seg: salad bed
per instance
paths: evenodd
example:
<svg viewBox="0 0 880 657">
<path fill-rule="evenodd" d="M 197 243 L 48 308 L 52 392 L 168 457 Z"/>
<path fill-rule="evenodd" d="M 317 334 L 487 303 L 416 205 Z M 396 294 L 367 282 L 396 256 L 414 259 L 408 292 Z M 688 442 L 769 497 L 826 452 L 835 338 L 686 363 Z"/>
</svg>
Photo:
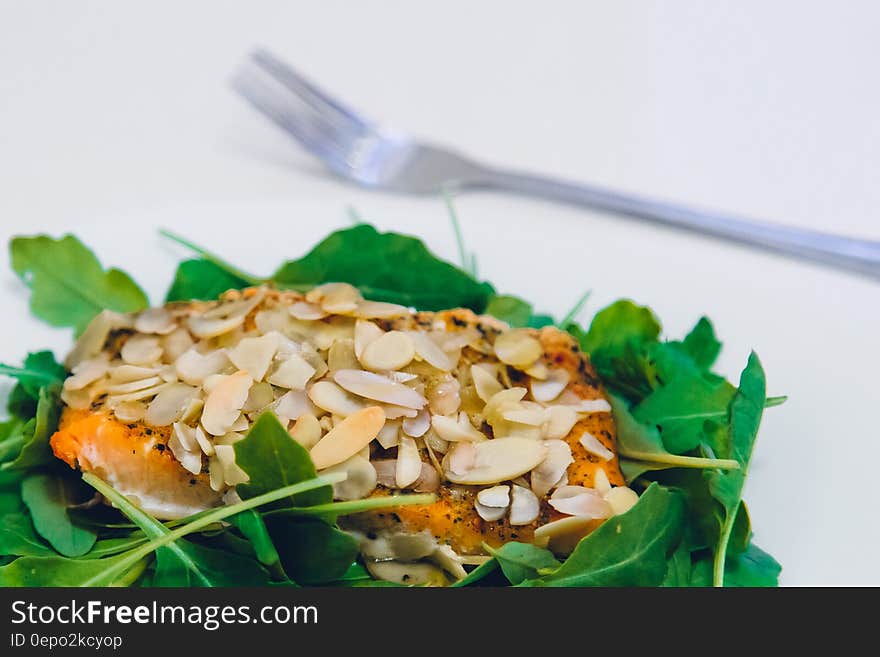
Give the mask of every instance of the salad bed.
<svg viewBox="0 0 880 657">
<path fill-rule="evenodd" d="M 662 340 L 660 322 L 650 309 L 622 299 L 601 310 L 585 329 L 575 322 L 584 298 L 560 321 L 534 312 L 532 305 L 477 278 L 474 257 L 461 246 L 462 268 L 436 258 L 419 240 L 362 224 L 331 234 L 302 258 L 285 263 L 266 279 L 246 273 L 179 237 L 165 234 L 193 250 L 197 257 L 180 263 L 165 301 L 211 300 L 228 289 L 263 284 L 302 291 L 330 281 L 354 284 L 366 298 L 430 310 L 461 307 L 492 315 L 514 326 L 556 325 L 572 334 L 590 357 L 611 396 L 622 471 L 641 499 L 630 511 L 610 519 L 586 537 L 563 563 L 548 550 L 513 541 L 490 553 L 491 558 L 452 586 L 773 586 L 781 567 L 755 544 L 742 492 L 763 409 L 785 400 L 767 396 L 764 370 L 752 352 L 736 386 L 711 371 L 721 347 L 710 321 L 703 317 L 682 340 Z M 332 502 L 333 475 L 318 476 L 308 455 L 270 412 L 262 415 L 244 439 L 235 445 L 236 461 L 250 479 L 236 488 L 242 502 L 171 522 L 158 522 L 93 474 L 79 475 L 55 458 L 47 442 L 57 426 L 61 408 L 59 393 L 67 372 L 48 350 L 27 355 L 21 366 L 0 365 L 0 373 L 17 380 L 8 398 L 8 418 L 0 427 L 0 586 L 237 586 L 276 585 L 389 586 L 373 578 L 357 560 L 358 543 L 335 524 L 340 516 L 380 507 L 427 503 L 431 496 L 406 495 L 346 502 Z M 52 325 L 82 331 L 100 311 L 135 312 L 148 307 L 148 298 L 128 274 L 116 269 L 105 270 L 89 248 L 70 235 L 58 239 L 42 236 L 16 238 L 10 244 L 12 268 L 30 288 L 32 314 Z M 97 492 L 114 503 L 116 510 L 95 502 Z"/>
</svg>

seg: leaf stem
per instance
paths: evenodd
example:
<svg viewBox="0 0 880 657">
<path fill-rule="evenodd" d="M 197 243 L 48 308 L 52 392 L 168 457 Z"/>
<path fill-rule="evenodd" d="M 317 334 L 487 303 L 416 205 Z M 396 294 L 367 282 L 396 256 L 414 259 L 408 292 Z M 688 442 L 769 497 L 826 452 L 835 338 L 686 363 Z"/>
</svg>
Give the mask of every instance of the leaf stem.
<svg viewBox="0 0 880 657">
<path fill-rule="evenodd" d="M 287 515 L 302 516 L 331 514 L 338 515 L 344 515 L 383 508 L 408 505 L 426 505 L 435 502 L 437 498 L 432 494 L 403 494 L 357 500 L 338 502 L 316 505 L 308 507 L 292 507 L 270 510 L 264 513 L 263 516 L 278 515 Z"/>
<path fill-rule="evenodd" d="M 559 327 L 564 327 L 575 320 L 582 310 L 588 299 L 592 291 L 588 290 L 582 294 L 582 295 L 558 324 Z"/>
<path fill-rule="evenodd" d="M 346 477 L 346 472 L 323 475 L 260 495 L 230 506 L 222 507 L 205 514 L 158 538 L 151 540 L 142 546 L 131 551 L 126 558 L 110 566 L 106 570 L 82 583 L 83 587 L 101 586 L 105 582 L 110 581 L 120 573 L 124 572 L 157 549 L 213 523 L 245 510 L 257 507 L 286 497 L 343 481 Z M 83 480 L 92 485 L 96 482 L 105 483 L 93 474 L 87 473 L 83 475 Z"/>
<path fill-rule="evenodd" d="M 51 374 L 40 371 L 0 364 L 0 374 L 12 377 L 26 377 L 40 380 L 49 383 L 59 382 L 59 378 Z"/>
<path fill-rule="evenodd" d="M 165 229 L 160 229 L 159 234 L 193 251 L 232 275 L 241 279 L 251 285 L 260 285 L 264 283 L 265 279 L 260 278 L 239 269 L 218 256 L 197 245 L 185 238 Z"/>
<path fill-rule="evenodd" d="M 621 448 L 619 450 L 619 455 L 627 458 L 644 462 L 660 463 L 682 467 L 712 469 L 735 470 L 740 468 L 740 464 L 735 459 L 721 459 L 698 457 L 662 453 L 642 452 Z"/>
<path fill-rule="evenodd" d="M 453 203 L 451 190 L 444 188 L 443 195 L 449 217 L 456 239 L 462 269 L 472 276 L 476 278 L 476 259 L 474 255 L 469 255 L 466 249 L 462 231 L 458 217 Z"/>
</svg>

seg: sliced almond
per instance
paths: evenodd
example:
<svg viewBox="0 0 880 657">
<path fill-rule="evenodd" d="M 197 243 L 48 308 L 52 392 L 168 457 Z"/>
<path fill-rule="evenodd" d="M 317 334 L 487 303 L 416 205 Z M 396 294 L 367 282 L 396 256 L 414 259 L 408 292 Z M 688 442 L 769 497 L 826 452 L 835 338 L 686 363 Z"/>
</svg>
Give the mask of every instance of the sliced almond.
<svg viewBox="0 0 880 657">
<path fill-rule="evenodd" d="M 435 415 L 431 417 L 431 424 L 439 437 L 448 442 L 456 442 L 467 441 L 476 442 L 487 440 L 487 436 L 475 428 L 471 424 L 467 414 L 462 412 L 457 417 Z"/>
<path fill-rule="evenodd" d="M 373 405 L 356 412 L 343 420 L 330 431 L 311 449 L 310 454 L 317 469 L 323 469 L 344 461 L 352 456 L 368 445 L 378 434 L 385 422 L 385 415 L 381 408 Z"/>
<path fill-rule="evenodd" d="M 107 392 L 111 395 L 121 395 L 154 387 L 163 383 L 159 376 L 152 376 L 148 378 L 107 386 Z"/>
<path fill-rule="evenodd" d="M 318 304 L 303 301 L 292 304 L 289 310 L 290 315 L 297 319 L 309 321 L 322 319 L 327 316 L 327 312 L 322 309 Z"/>
<path fill-rule="evenodd" d="M 244 322 L 249 313 L 260 304 L 265 295 L 265 291 L 261 290 L 249 298 L 236 301 L 223 303 L 200 315 L 190 316 L 187 321 L 188 327 L 193 335 L 200 338 L 212 338 L 228 333 L 240 327 Z"/>
<path fill-rule="evenodd" d="M 350 416 L 363 409 L 365 405 L 363 401 L 352 395 L 332 381 L 317 381 L 308 390 L 308 397 L 316 406 L 328 412 L 344 417 Z"/>
<path fill-rule="evenodd" d="M 357 358 L 355 351 L 353 338 L 335 340 L 329 348 L 327 364 L 331 373 L 341 369 L 359 369 L 361 365 Z"/>
<path fill-rule="evenodd" d="M 511 329 L 499 335 L 496 339 L 494 345 L 495 354 L 502 362 L 515 367 L 524 367 L 530 365 L 543 355 L 543 349 L 539 340 L 532 335 L 530 329 Z"/>
<path fill-rule="evenodd" d="M 390 449 L 397 446 L 399 442 L 401 426 L 401 421 L 387 420 L 380 431 L 377 435 L 376 439 L 383 449 Z"/>
<path fill-rule="evenodd" d="M 611 507 L 595 489 L 578 486 L 563 486 L 556 489 L 547 502 L 560 513 L 594 519 L 602 519 L 612 516 Z"/>
<path fill-rule="evenodd" d="M 574 462 L 570 447 L 564 440 L 548 440 L 543 443 L 547 448 L 547 456 L 538 467 L 532 470 L 531 477 L 531 490 L 539 497 L 544 497 L 560 480 L 566 473 L 568 466 Z"/>
<path fill-rule="evenodd" d="M 271 385 L 266 382 L 259 382 L 251 386 L 247 399 L 242 408 L 242 412 L 247 413 L 251 413 L 262 410 L 272 404 L 275 400 L 274 391 Z"/>
<path fill-rule="evenodd" d="M 123 364 L 111 367 L 108 371 L 109 380 L 111 384 L 119 384 L 146 379 L 156 376 L 160 373 L 160 368 L 150 368 Z"/>
<path fill-rule="evenodd" d="M 366 346 L 383 335 L 384 331 L 374 323 L 366 320 L 357 320 L 354 327 L 354 348 L 357 359 L 360 359 Z"/>
<path fill-rule="evenodd" d="M 502 391 L 503 387 L 494 374 L 490 372 L 488 368 L 478 364 L 471 366 L 470 370 L 471 374 L 477 394 L 484 402 L 488 402 L 494 395 Z"/>
<path fill-rule="evenodd" d="M 139 313 L 135 319 L 134 324 L 135 330 L 141 333 L 165 335 L 169 334 L 177 328 L 177 324 L 172 315 L 166 308 L 160 307 L 148 309 Z"/>
<path fill-rule="evenodd" d="M 402 489 L 408 487 L 418 479 L 421 473 L 421 467 L 422 463 L 417 445 L 413 439 L 407 436 L 401 436 L 398 446 L 395 475 L 396 487 Z"/>
<path fill-rule="evenodd" d="M 579 440 L 580 443 L 589 453 L 594 455 L 605 461 L 609 461 L 614 457 L 614 453 L 610 450 L 600 441 L 593 435 L 585 431 L 581 436 Z"/>
<path fill-rule="evenodd" d="M 346 501 L 366 498 L 375 490 L 377 483 L 377 475 L 376 470 L 369 460 L 359 455 L 355 455 L 343 462 L 321 471 L 321 475 L 336 472 L 344 472 L 347 476 L 343 481 L 333 484 L 333 499 Z"/>
<path fill-rule="evenodd" d="M 458 380 L 449 374 L 444 374 L 442 377 L 431 380 L 427 388 L 426 394 L 431 412 L 440 415 L 449 415 L 458 412 L 461 405 L 460 384 Z"/>
<path fill-rule="evenodd" d="M 400 317 L 409 314 L 409 310 L 404 306 L 392 303 L 363 300 L 358 303 L 353 313 L 357 317 L 367 319 L 372 319 Z"/>
<path fill-rule="evenodd" d="M 171 384 L 163 382 L 157 377 L 155 378 L 160 382 L 155 385 L 137 390 L 132 392 L 112 395 L 107 398 L 107 403 L 112 407 L 124 402 L 144 400 L 153 397 Z"/>
<path fill-rule="evenodd" d="M 600 399 L 586 400 L 577 398 L 567 399 L 563 400 L 563 397 L 567 397 L 567 393 L 558 399 L 559 403 L 564 404 L 576 412 L 586 414 L 606 412 L 611 412 L 611 407 L 608 401 L 604 399 Z"/>
<path fill-rule="evenodd" d="M 181 326 L 170 333 L 162 336 L 160 343 L 163 349 L 163 355 L 166 362 L 172 363 L 177 360 L 180 356 L 193 346 L 194 342 L 188 330 Z"/>
<path fill-rule="evenodd" d="M 81 390 L 95 381 L 105 376 L 109 368 L 109 363 L 106 356 L 100 355 L 94 358 L 80 362 L 74 369 L 72 375 L 65 380 L 63 386 L 67 390 Z"/>
<path fill-rule="evenodd" d="M 601 495 L 605 496 L 612 488 L 605 470 L 601 468 L 597 468 L 594 472 L 593 477 L 593 486 Z"/>
<path fill-rule="evenodd" d="M 276 415 L 284 421 L 294 420 L 307 413 L 318 416 L 324 413 L 316 407 L 304 391 L 289 391 L 281 396 L 276 402 L 269 407 Z"/>
<path fill-rule="evenodd" d="M 261 381 L 264 377 L 280 344 L 280 334 L 272 332 L 259 337 L 244 338 L 232 349 L 228 353 L 229 360 L 240 370 L 247 372 L 254 381 Z"/>
<path fill-rule="evenodd" d="M 542 428 L 542 436 L 547 439 L 561 439 L 567 436 L 571 431 L 577 421 L 577 415 L 571 408 L 564 406 L 554 406 L 547 409 L 545 416 L 547 419 Z"/>
<path fill-rule="evenodd" d="M 204 431 L 201 426 L 195 427 L 194 435 L 200 449 L 207 456 L 213 456 L 215 451 L 213 444 Z"/>
<path fill-rule="evenodd" d="M 637 503 L 639 498 L 637 493 L 631 489 L 625 486 L 620 486 L 613 488 L 604 495 L 604 500 L 608 503 L 611 508 L 613 515 L 620 515 L 630 510 Z"/>
<path fill-rule="evenodd" d="M 306 294 L 306 302 L 319 304 L 323 310 L 329 313 L 349 313 L 355 310 L 362 299 L 360 292 L 354 287 L 346 283 L 327 283 L 313 289 Z"/>
<path fill-rule="evenodd" d="M 506 515 L 510 504 L 509 486 L 505 485 L 501 485 L 481 490 L 476 497 L 474 505 L 478 515 L 485 521 L 492 522 L 499 520 Z"/>
<path fill-rule="evenodd" d="M 502 418 L 511 422 L 533 426 L 539 426 L 544 423 L 546 416 L 544 409 L 532 409 L 524 407 L 513 407 L 501 413 Z"/>
<path fill-rule="evenodd" d="M 129 321 L 123 316 L 105 309 L 93 318 L 79 337 L 64 362 L 65 367 L 71 370 L 84 360 L 90 359 L 100 354 L 112 329 L 119 328 Z"/>
<path fill-rule="evenodd" d="M 247 372 L 239 371 L 233 374 L 225 376 L 213 389 L 206 398 L 201 420 L 202 425 L 207 432 L 216 436 L 228 432 L 237 419 L 246 400 L 253 380 Z"/>
<path fill-rule="evenodd" d="M 307 384 L 316 373 L 316 368 L 309 363 L 301 356 L 297 354 L 290 354 L 268 378 L 268 382 L 279 387 L 295 390 L 304 390 Z"/>
<path fill-rule="evenodd" d="M 570 375 L 566 369 L 550 369 L 545 380 L 537 380 L 533 378 L 530 384 L 530 389 L 532 397 L 535 401 L 542 402 L 548 402 L 557 398 L 565 389 L 570 381 Z"/>
<path fill-rule="evenodd" d="M 187 449 L 181 440 L 181 434 L 174 430 L 168 442 L 168 447 L 174 456 L 184 469 L 193 474 L 199 474 L 202 467 L 202 454 L 198 449 L 192 450 Z"/>
<path fill-rule="evenodd" d="M 215 451 L 216 457 L 223 466 L 223 473 L 224 483 L 229 486 L 235 486 L 242 483 L 246 483 L 249 479 L 248 475 L 239 467 L 235 461 L 235 454 L 233 445 L 215 445 Z"/>
<path fill-rule="evenodd" d="M 447 478 L 454 483 L 470 485 L 491 484 L 515 478 L 533 469 L 546 457 L 547 448 L 540 442 L 524 438 L 515 438 L 511 437 L 474 443 L 463 443 L 459 445 L 471 445 L 474 450 L 474 461 L 472 467 L 460 475 L 448 467 L 445 473 Z"/>
<path fill-rule="evenodd" d="M 512 490 L 509 521 L 511 525 L 516 526 L 529 524 L 535 521 L 538 517 L 540 513 L 540 505 L 539 500 L 533 491 L 528 488 L 518 485 L 514 485 Z"/>
<path fill-rule="evenodd" d="M 595 524 L 595 520 L 589 517 L 569 516 L 545 524 L 536 528 L 533 541 L 536 546 L 548 548 L 558 555 L 567 555 L 571 553 L 579 541 L 591 531 Z"/>
<path fill-rule="evenodd" d="M 195 452 L 200 452 L 200 447 L 196 439 L 195 433 L 196 429 L 180 422 L 174 422 L 172 428 L 172 436 L 176 438 L 183 448 L 188 451 Z"/>
<path fill-rule="evenodd" d="M 426 409 L 422 408 L 414 418 L 407 418 L 403 420 L 402 427 L 405 434 L 414 438 L 422 437 L 428 430 L 432 424 L 431 416 Z"/>
<path fill-rule="evenodd" d="M 198 393 L 197 388 L 181 383 L 173 383 L 157 394 L 150 404 L 144 417 L 145 422 L 154 426 L 166 426 L 178 421 L 183 415 L 192 400 Z"/>
<path fill-rule="evenodd" d="M 407 408 L 419 410 L 424 407 L 427 401 L 424 397 L 410 387 L 396 382 L 384 376 L 361 370 L 339 370 L 333 376 L 336 383 L 344 389 L 354 394 L 369 399 Z"/>
<path fill-rule="evenodd" d="M 124 402 L 117 405 L 113 408 L 113 412 L 117 419 L 126 423 L 138 422 L 143 419 L 147 409 L 146 404 L 138 401 L 133 401 L 129 402 Z"/>
<path fill-rule="evenodd" d="M 258 332 L 264 334 L 274 331 L 279 333 L 284 334 L 289 324 L 289 313 L 284 309 L 279 309 L 269 310 L 261 310 L 255 313 L 254 318 L 254 322 Z"/>
<path fill-rule="evenodd" d="M 158 361 L 161 357 L 163 352 L 159 342 L 159 337 L 140 334 L 135 334 L 130 337 L 122 347 L 120 354 L 123 360 L 127 363 L 133 365 L 148 365 Z"/>
<path fill-rule="evenodd" d="M 457 476 L 462 476 L 469 472 L 474 467 L 476 460 L 476 450 L 473 442 L 463 442 L 455 443 L 449 451 L 443 461 L 444 472 Z"/>
<path fill-rule="evenodd" d="M 195 348 L 191 348 L 178 358 L 175 365 L 178 376 L 181 380 L 192 385 L 201 385 L 208 376 L 219 373 L 231 364 L 225 350 L 216 350 L 204 355 L 198 352 Z"/>
<path fill-rule="evenodd" d="M 391 370 L 401 369 L 410 363 L 415 355 L 415 349 L 412 339 L 405 333 L 401 331 L 391 331 L 380 336 L 365 346 L 359 358 L 364 367 L 374 371 Z"/>
<path fill-rule="evenodd" d="M 448 371 L 452 369 L 455 364 L 446 352 L 425 333 L 420 331 L 409 331 L 407 332 L 413 343 L 415 352 L 419 358 L 425 361 L 433 367 L 442 371 Z"/>
<path fill-rule="evenodd" d="M 306 413 L 299 417 L 289 432 L 292 437 L 301 445 L 308 450 L 315 446 L 321 438 L 323 432 L 318 420 L 314 415 Z"/>
</svg>

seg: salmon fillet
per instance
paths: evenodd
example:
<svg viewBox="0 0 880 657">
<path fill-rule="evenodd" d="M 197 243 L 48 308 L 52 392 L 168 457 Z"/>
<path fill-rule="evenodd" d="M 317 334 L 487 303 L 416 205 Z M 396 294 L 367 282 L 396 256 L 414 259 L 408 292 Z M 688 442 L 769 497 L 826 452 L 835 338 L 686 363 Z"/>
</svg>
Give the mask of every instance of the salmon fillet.
<svg viewBox="0 0 880 657">
<path fill-rule="evenodd" d="M 67 362 L 72 371 L 63 394 L 66 405 L 51 443 L 55 455 L 73 468 L 95 473 L 158 518 L 178 518 L 235 500 L 236 465 L 229 461 L 230 448 L 261 412 L 274 411 L 295 439 L 314 450 L 303 436 L 307 424 L 321 441 L 365 406 L 382 408 L 386 418 L 381 433 L 335 468 L 360 458 L 377 465 L 397 459 L 399 476 L 403 457 L 397 445 L 412 440 L 424 470 L 437 470 L 434 504 L 358 514 L 341 520 L 342 527 L 372 536 L 386 532 L 427 533 L 459 554 L 476 555 L 510 540 L 533 541 L 536 528 L 569 516 L 556 509 L 551 491 L 541 493 L 533 520 L 512 525 L 510 515 L 487 521 L 475 502 L 487 485 L 449 482 L 451 457 L 462 443 L 439 438 L 438 415 L 458 423 L 479 437 L 474 446 L 504 439 L 483 414 L 490 406 L 479 394 L 474 366 L 492 375 L 491 390 L 524 389 L 524 399 L 509 406 L 516 421 L 500 420 L 512 437 L 528 434 L 543 445 L 559 440 L 569 447 L 571 459 L 553 490 L 624 485 L 616 454 L 614 424 L 602 385 L 588 358 L 569 335 L 551 327 L 511 331 L 500 321 L 459 308 L 431 314 L 363 300 L 347 286 L 332 283 L 304 295 L 261 288 L 230 292 L 214 303 L 172 304 L 137 315 L 101 314 L 84 333 Z M 424 478 L 402 484 L 379 473 L 365 497 L 419 490 Z M 557 406 L 574 419 L 563 435 L 547 438 L 548 425 L 531 420 Z M 537 356 L 527 364 L 513 365 L 500 361 L 500 338 L 512 343 L 510 361 L 539 344 Z M 528 490 L 536 476 L 531 469 L 491 484 Z M 537 402 L 535 385 L 560 380 L 559 392 L 549 401 Z M 430 427 L 410 439 L 406 427 L 428 417 Z M 583 535 L 603 521 L 597 517 L 580 527 Z M 399 442 L 388 443 L 387 431 L 396 427 Z M 393 346 L 402 344 L 399 368 Z M 377 376 L 382 394 L 370 392 Z"/>
</svg>

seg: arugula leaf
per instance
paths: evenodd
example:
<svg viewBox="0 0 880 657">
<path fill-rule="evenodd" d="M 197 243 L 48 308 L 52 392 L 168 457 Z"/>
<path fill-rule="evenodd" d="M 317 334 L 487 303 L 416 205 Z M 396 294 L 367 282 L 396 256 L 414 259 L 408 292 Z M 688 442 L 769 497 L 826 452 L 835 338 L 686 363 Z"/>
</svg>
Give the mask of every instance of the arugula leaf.
<svg viewBox="0 0 880 657">
<path fill-rule="evenodd" d="M 639 306 L 629 299 L 622 299 L 611 304 L 597 313 L 582 340 L 582 347 L 591 357 L 595 355 L 605 362 L 610 362 L 615 357 L 622 356 L 626 347 L 634 343 L 652 342 L 657 340 L 661 329 L 660 323 L 652 311 L 647 307 Z"/>
<path fill-rule="evenodd" d="M 514 585 L 518 585 L 525 581 L 540 577 L 543 571 L 548 569 L 554 571 L 560 567 L 560 563 L 549 550 L 525 543 L 511 541 L 496 549 L 483 545 L 497 562 L 509 582 Z"/>
<path fill-rule="evenodd" d="M 278 550 L 283 568 L 295 581 L 305 584 L 320 584 L 332 582 L 342 577 L 358 555 L 359 545 L 356 539 L 344 532 L 319 519 L 306 518 L 294 520 L 286 518 L 267 518 L 266 522 Z"/>
<path fill-rule="evenodd" d="M 524 327 L 529 325 L 529 322 L 532 317 L 532 305 L 525 301 L 517 297 L 510 295 L 493 295 L 489 300 L 484 312 L 487 314 L 507 323 L 512 327 Z"/>
<path fill-rule="evenodd" d="M 80 556 L 88 552 L 96 542 L 97 534 L 90 529 L 75 525 L 68 516 L 67 508 L 77 502 L 77 490 L 69 479 L 45 474 L 33 474 L 23 480 L 21 496 L 29 511 L 35 528 L 40 535 L 50 543 L 55 550 L 64 556 L 71 557 Z"/>
<path fill-rule="evenodd" d="M 101 583 L 107 586 L 128 586 L 139 578 L 149 563 L 149 559 L 142 558 L 130 563 L 129 553 L 125 552 L 118 555 L 101 559 L 80 559 L 57 556 L 22 556 L 9 564 L 0 568 L 0 587 L 72 587 L 95 586 Z M 113 574 L 110 579 L 105 577 L 108 572 Z"/>
<path fill-rule="evenodd" d="M 312 479 L 316 476 L 315 468 L 307 451 L 290 436 L 273 413 L 263 413 L 254 424 L 245 438 L 234 445 L 236 463 L 249 477 L 249 481 L 236 487 L 237 492 L 245 500 L 288 485 Z M 310 506 L 332 502 L 332 488 L 326 487 L 306 492 L 290 500 L 280 502 L 274 507 L 291 506 Z"/>
<path fill-rule="evenodd" d="M 724 566 L 728 543 L 733 530 L 752 453 L 766 398 L 766 382 L 763 368 L 757 355 L 753 351 L 740 378 L 740 385 L 730 406 L 730 430 L 721 434 L 722 440 L 715 440 L 713 447 L 717 454 L 731 457 L 740 463 L 740 469 L 726 472 L 710 471 L 705 474 L 711 494 L 723 505 L 726 514 L 721 530 L 715 557 L 713 581 L 716 586 L 722 586 L 724 582 Z"/>
<path fill-rule="evenodd" d="M 701 317 L 691 331 L 680 344 L 691 357 L 696 365 L 704 370 L 709 370 L 719 355 L 722 346 L 715 334 L 711 322 L 705 317 Z"/>
<path fill-rule="evenodd" d="M 750 544 L 743 553 L 736 555 L 728 555 L 725 565 L 724 580 L 724 585 L 728 587 L 773 587 L 778 586 L 778 578 L 781 571 L 781 566 L 772 556 L 762 550 L 754 544 Z"/>
<path fill-rule="evenodd" d="M 0 554 L 5 555 L 34 556 L 46 556 L 55 555 L 54 551 L 44 544 L 35 531 L 31 519 L 23 512 L 11 512 L 0 515 Z"/>
<path fill-rule="evenodd" d="M 640 423 L 658 427 L 664 444 L 670 452 L 679 453 L 690 451 L 699 445 L 703 432 L 704 425 L 707 420 L 723 420 L 727 417 L 728 407 L 735 393 L 735 388 L 722 379 L 713 382 L 698 374 L 687 374 L 674 379 L 666 384 L 657 388 L 633 409 L 632 414 Z"/>
<path fill-rule="evenodd" d="M 14 417 L 0 424 L 0 464 L 17 455 L 20 451 L 25 439 L 24 434 L 22 430 L 25 423 L 19 417 Z"/>
<path fill-rule="evenodd" d="M 519 586 L 562 587 L 605 586 L 656 586 L 663 582 L 667 572 L 667 556 L 680 541 L 684 518 L 684 504 L 680 495 L 654 483 L 649 486 L 632 509 L 621 515 L 609 519 L 580 541 L 574 551 L 558 569 L 541 577 L 523 581 Z"/>
<path fill-rule="evenodd" d="M 367 298 L 412 306 L 424 310 L 439 310 L 461 306 L 479 313 L 484 311 L 494 290 L 488 283 L 480 282 L 454 266 L 437 258 L 417 238 L 393 233 L 380 233 L 370 225 L 363 224 L 332 233 L 301 259 L 285 263 L 271 278 L 281 287 L 305 288 L 331 281 L 345 282 L 357 286 Z"/>
<path fill-rule="evenodd" d="M 34 400 L 38 400 L 40 388 L 55 385 L 61 385 L 67 374 L 65 368 L 56 361 L 51 351 L 41 351 L 28 354 L 22 367 L 0 364 L 0 374 L 17 379 L 23 393 Z"/>
<path fill-rule="evenodd" d="M 128 275 L 117 269 L 104 270 L 95 255 L 77 239 L 69 234 L 57 240 L 44 235 L 30 237 L 17 237 L 10 242 L 11 267 L 32 290 L 30 305 L 33 314 L 54 326 L 73 327 L 78 335 L 94 316 L 105 309 L 121 312 L 136 312 L 148 306 L 147 297 Z"/>
<path fill-rule="evenodd" d="M 616 395 L 609 395 L 617 431 L 617 439 L 618 453 L 621 458 L 621 466 L 628 481 L 631 481 L 646 471 L 678 467 L 736 469 L 740 465 L 733 459 L 715 459 L 673 454 L 666 450 L 659 432 L 655 426 L 643 424 L 637 421 L 630 412 L 625 401 Z"/>
<path fill-rule="evenodd" d="M 165 302 L 199 300 L 214 300 L 229 289 L 239 289 L 250 285 L 251 281 L 243 279 L 221 267 L 212 261 L 199 259 L 193 259 L 180 262 L 171 286 L 166 296 Z"/>
<path fill-rule="evenodd" d="M 60 411 L 57 389 L 41 388 L 39 394 L 35 418 L 28 421 L 22 428 L 23 441 L 20 451 L 14 460 L 4 463 L 0 469 L 22 469 L 34 467 L 54 462 L 54 458 L 49 443 L 49 438 L 57 428 Z"/>
<path fill-rule="evenodd" d="M 452 588 L 470 586 L 478 583 L 490 576 L 500 568 L 499 563 L 496 559 L 492 558 L 478 566 L 468 574 L 465 578 L 458 580 L 451 585 Z"/>
</svg>

